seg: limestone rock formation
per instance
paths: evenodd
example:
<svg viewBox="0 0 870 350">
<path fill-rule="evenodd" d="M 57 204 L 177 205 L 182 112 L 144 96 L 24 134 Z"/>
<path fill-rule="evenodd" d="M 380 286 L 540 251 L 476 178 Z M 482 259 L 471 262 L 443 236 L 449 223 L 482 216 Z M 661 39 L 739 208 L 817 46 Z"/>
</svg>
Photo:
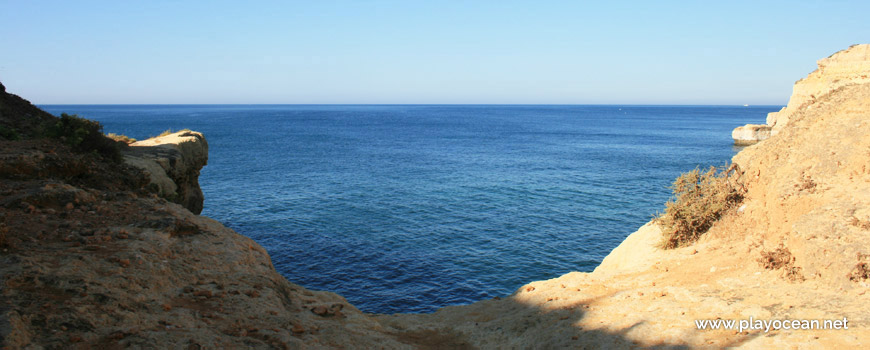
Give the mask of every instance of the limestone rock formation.
<svg viewBox="0 0 870 350">
<path fill-rule="evenodd" d="M 751 145 L 770 137 L 771 131 L 771 127 L 768 125 L 750 124 L 749 124 L 735 128 L 732 132 L 732 136 L 735 145 L 742 146 Z"/>
<path fill-rule="evenodd" d="M 787 105 L 781 111 L 770 113 L 767 118 L 767 124 L 771 126 L 774 135 L 782 130 L 788 123 L 792 115 L 802 109 L 809 109 L 817 99 L 843 86 L 854 84 L 864 84 L 870 82 L 870 44 L 853 45 L 849 48 L 817 61 L 818 69 L 811 73 L 807 77 L 796 82 L 793 88 L 793 93 Z"/>
<path fill-rule="evenodd" d="M 208 145 L 204 136 L 198 132 L 186 130 L 176 132 L 132 143 L 125 153 L 124 159 L 126 163 L 142 169 L 148 174 L 152 185 L 160 196 L 185 207 L 195 214 L 202 213 L 204 197 L 198 181 L 200 170 L 207 164 L 208 156 Z"/>
<path fill-rule="evenodd" d="M 865 84 L 870 82 L 870 44 L 862 44 L 849 47 L 817 62 L 818 68 L 806 77 L 796 82 L 793 88 L 793 93 L 786 107 L 777 112 L 769 113 L 766 120 L 767 128 L 751 124 L 734 129 L 732 136 L 736 145 L 749 145 L 765 139 L 778 133 L 787 125 L 794 114 L 802 110 L 813 108 L 813 104 L 821 97 L 844 86 L 856 84 Z"/>
</svg>

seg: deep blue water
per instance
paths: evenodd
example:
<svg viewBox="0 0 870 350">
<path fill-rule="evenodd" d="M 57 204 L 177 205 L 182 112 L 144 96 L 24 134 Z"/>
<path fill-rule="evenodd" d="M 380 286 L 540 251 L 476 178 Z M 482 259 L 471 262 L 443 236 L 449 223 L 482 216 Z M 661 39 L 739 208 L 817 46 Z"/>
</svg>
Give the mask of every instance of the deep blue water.
<svg viewBox="0 0 870 350">
<path fill-rule="evenodd" d="M 662 209 L 669 196 L 668 185 L 678 174 L 698 166 L 721 165 L 735 153 L 729 133 L 734 127 L 748 123 L 763 123 L 767 113 L 778 110 L 779 106 L 747 107 L 699 106 L 331 105 L 50 105 L 41 107 L 54 114 L 65 112 L 100 121 L 107 131 L 142 139 L 169 129 L 191 128 L 207 135 L 211 156 L 199 179 L 206 198 L 204 213 L 262 244 L 271 254 L 275 267 L 290 280 L 310 288 L 338 292 L 366 312 L 431 312 L 439 307 L 507 295 L 527 282 L 555 277 L 570 271 L 591 271 L 611 249 Z"/>
</svg>

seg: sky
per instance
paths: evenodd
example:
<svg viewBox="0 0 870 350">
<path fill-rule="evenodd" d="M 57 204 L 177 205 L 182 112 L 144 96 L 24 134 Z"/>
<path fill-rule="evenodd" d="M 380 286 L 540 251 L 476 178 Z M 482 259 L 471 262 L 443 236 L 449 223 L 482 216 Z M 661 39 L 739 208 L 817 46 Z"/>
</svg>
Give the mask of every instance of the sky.
<svg viewBox="0 0 870 350">
<path fill-rule="evenodd" d="M 0 0 L 0 81 L 12 92 L 39 104 L 381 104 L 752 104 L 785 105 L 794 82 L 816 69 L 815 61 L 854 44 L 870 42 L 870 1 L 389 1 L 46 1 Z"/>
</svg>

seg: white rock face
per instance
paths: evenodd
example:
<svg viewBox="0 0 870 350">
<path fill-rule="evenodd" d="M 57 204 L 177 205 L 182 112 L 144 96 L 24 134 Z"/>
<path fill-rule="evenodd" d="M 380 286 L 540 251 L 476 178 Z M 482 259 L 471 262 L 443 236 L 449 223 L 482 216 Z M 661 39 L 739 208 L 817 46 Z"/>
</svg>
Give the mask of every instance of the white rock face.
<svg viewBox="0 0 870 350">
<path fill-rule="evenodd" d="M 737 127 L 732 131 L 732 135 L 735 145 L 750 145 L 766 139 L 771 136 L 771 128 L 769 125 L 751 124 L 746 124 L 748 125 Z"/>
</svg>

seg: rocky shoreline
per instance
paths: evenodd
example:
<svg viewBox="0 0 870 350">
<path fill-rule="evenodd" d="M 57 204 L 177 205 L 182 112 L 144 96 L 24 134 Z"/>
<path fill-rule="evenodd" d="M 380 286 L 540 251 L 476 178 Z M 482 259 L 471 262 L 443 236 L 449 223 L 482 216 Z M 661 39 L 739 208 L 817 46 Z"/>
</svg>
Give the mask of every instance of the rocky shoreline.
<svg viewBox="0 0 870 350">
<path fill-rule="evenodd" d="M 772 137 L 735 155 L 747 193 L 741 206 L 721 217 L 696 245 L 670 250 L 660 250 L 661 231 L 653 221 L 626 238 L 592 273 L 573 272 L 552 280 L 531 282 L 508 297 L 443 308 L 432 314 L 370 315 L 361 312 L 336 293 L 312 291 L 290 282 L 276 272 L 266 251 L 255 242 L 198 213 L 203 207 L 197 177 L 207 160 L 207 141 L 199 132 L 183 131 L 123 147 L 121 160 L 75 149 L 68 140 L 37 136 L 56 119 L 0 87 L 0 126 L 5 130 L 0 146 L 0 344 L 8 349 L 101 348 L 377 348 L 392 349 L 716 347 L 758 347 L 859 348 L 870 342 L 870 244 L 870 79 L 870 45 L 856 45 L 819 62 L 819 70 L 797 83 L 790 105 L 768 121 Z M 698 330 L 694 320 L 723 319 L 849 319 L 849 330 Z"/>
</svg>

